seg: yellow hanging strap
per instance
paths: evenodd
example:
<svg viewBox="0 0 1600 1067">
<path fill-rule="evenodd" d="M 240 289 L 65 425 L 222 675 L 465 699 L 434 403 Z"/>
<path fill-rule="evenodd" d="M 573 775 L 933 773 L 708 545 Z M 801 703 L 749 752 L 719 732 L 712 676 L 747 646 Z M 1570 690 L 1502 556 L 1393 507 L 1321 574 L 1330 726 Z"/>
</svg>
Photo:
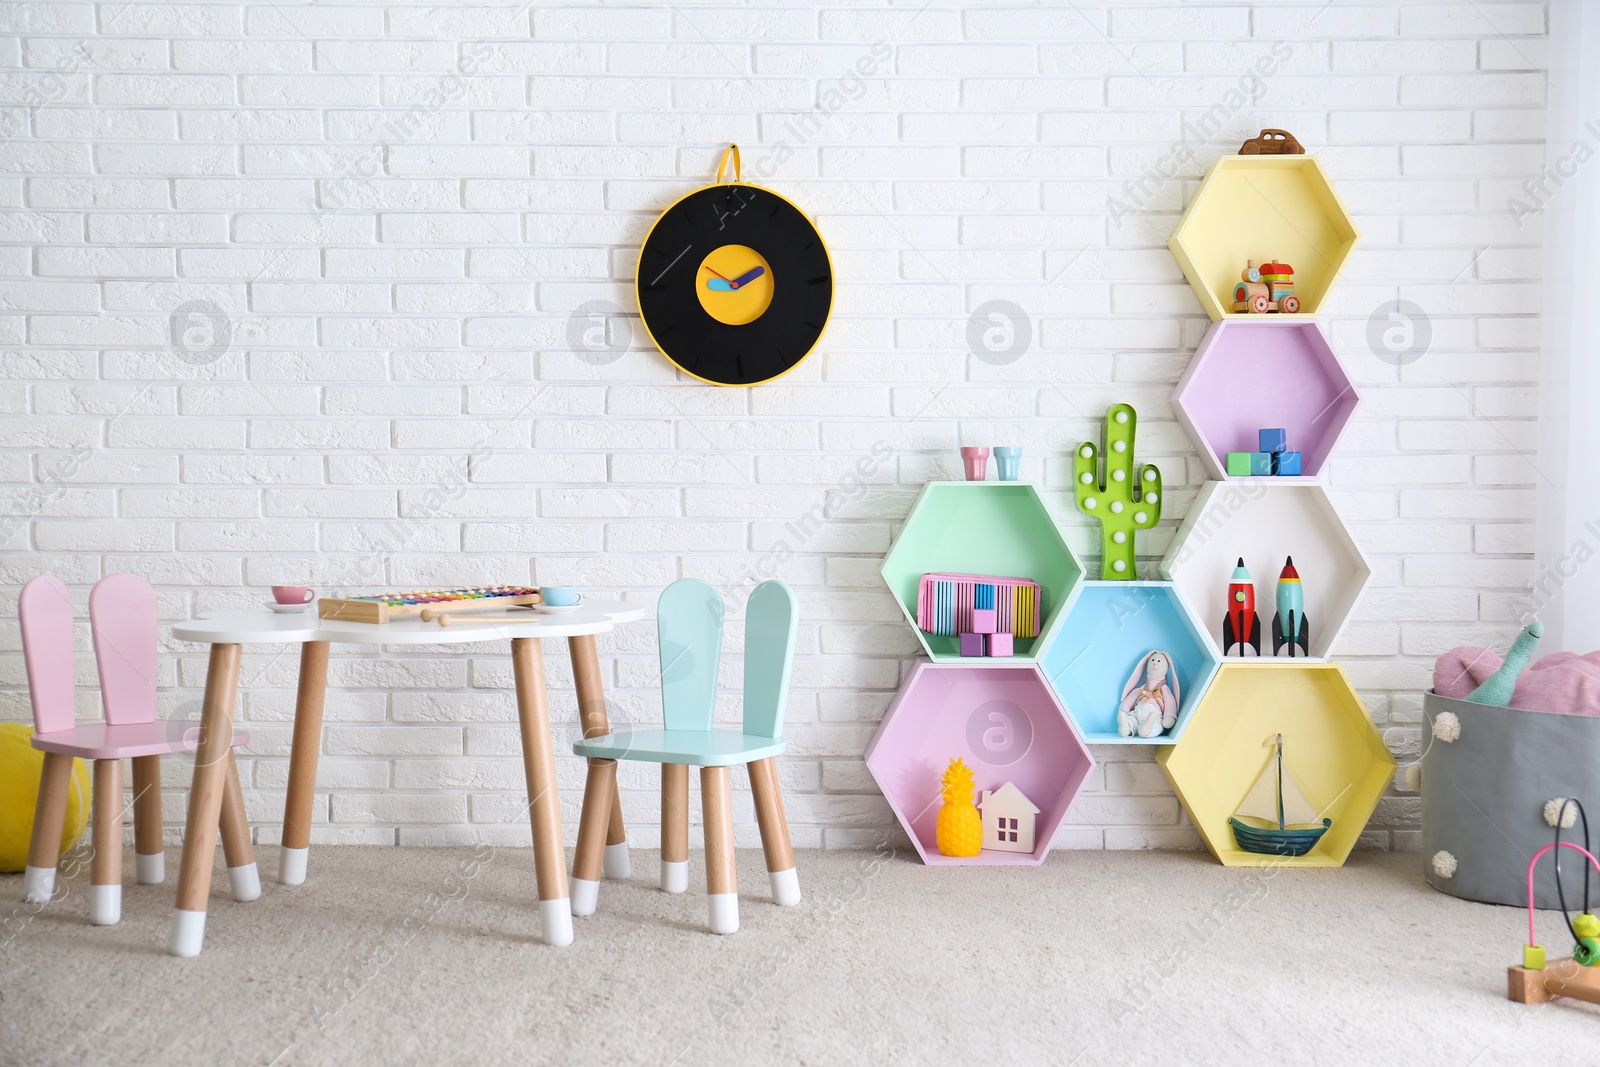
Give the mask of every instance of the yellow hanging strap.
<svg viewBox="0 0 1600 1067">
<path fill-rule="evenodd" d="M 723 180 L 723 175 L 731 156 L 733 174 L 732 181 L 736 183 L 740 182 L 742 178 L 742 172 L 739 149 L 737 144 L 730 144 L 720 160 L 716 174 L 715 181 L 720 184 Z"/>
</svg>

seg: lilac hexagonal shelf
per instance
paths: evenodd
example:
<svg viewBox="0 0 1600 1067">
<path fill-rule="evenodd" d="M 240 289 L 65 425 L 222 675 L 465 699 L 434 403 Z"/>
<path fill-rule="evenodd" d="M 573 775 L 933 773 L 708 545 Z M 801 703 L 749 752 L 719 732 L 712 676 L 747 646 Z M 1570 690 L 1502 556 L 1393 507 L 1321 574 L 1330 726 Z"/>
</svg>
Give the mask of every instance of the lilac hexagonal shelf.
<svg viewBox="0 0 1600 1067">
<path fill-rule="evenodd" d="M 1260 316 L 1246 319 L 1226 319 L 1212 323 L 1171 397 L 1172 409 L 1188 431 L 1212 478 L 1225 479 L 1227 452 L 1257 452 L 1260 428 L 1285 428 L 1289 450 L 1302 453 L 1302 477 L 1317 478 L 1360 399 L 1317 321 Z"/>
<path fill-rule="evenodd" d="M 918 661 L 886 713 L 864 757 L 870 771 L 925 863 L 932 865 L 1008 865 L 1041 863 L 1050 850 L 1051 840 L 1095 763 L 1079 732 L 1038 667 L 1032 664 L 978 666 Z M 941 803 L 940 780 L 949 760 L 960 756 L 974 770 L 976 791 L 996 790 L 1010 781 L 1038 808 L 1032 854 L 985 850 L 971 858 L 948 857 L 938 851 L 935 828 Z"/>
</svg>

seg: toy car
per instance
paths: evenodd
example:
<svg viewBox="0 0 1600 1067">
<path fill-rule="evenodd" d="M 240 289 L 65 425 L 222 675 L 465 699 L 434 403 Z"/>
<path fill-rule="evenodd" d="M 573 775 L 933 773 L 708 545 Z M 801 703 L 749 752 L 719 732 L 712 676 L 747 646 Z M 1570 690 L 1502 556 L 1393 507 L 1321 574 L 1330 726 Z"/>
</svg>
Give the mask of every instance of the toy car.
<svg viewBox="0 0 1600 1067">
<path fill-rule="evenodd" d="M 1234 284 L 1232 311 L 1254 314 L 1265 314 L 1271 312 L 1294 314 L 1299 312 L 1301 303 L 1294 290 L 1294 274 L 1292 266 L 1278 262 L 1268 262 L 1257 268 L 1252 261 L 1247 261 L 1247 267 L 1241 274 L 1241 282 Z"/>
</svg>

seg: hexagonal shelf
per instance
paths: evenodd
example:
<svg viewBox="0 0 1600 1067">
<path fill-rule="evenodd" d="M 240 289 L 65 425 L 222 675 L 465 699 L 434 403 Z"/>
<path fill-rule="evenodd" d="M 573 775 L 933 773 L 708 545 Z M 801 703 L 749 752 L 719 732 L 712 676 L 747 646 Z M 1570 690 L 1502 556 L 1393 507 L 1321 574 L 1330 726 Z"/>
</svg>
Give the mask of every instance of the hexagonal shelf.
<svg viewBox="0 0 1600 1067">
<path fill-rule="evenodd" d="M 1323 485 L 1293 479 L 1263 478 L 1206 482 L 1159 568 L 1197 613 L 1227 663 L 1241 661 L 1223 645 L 1222 634 L 1227 607 L 1227 590 L 1237 560 L 1242 557 L 1253 579 L 1261 631 L 1263 662 L 1272 655 L 1272 626 L 1278 580 L 1286 557 L 1292 557 L 1303 585 L 1305 615 L 1308 622 L 1310 660 L 1326 660 L 1342 632 L 1371 576 L 1371 567 L 1334 508 Z M 1253 654 L 1242 662 L 1256 663 Z"/>
<path fill-rule="evenodd" d="M 1336 867 L 1343 864 L 1391 780 L 1397 766 L 1340 665 L 1335 663 L 1281 662 L 1253 665 L 1225 663 L 1197 708 L 1180 743 L 1157 752 L 1157 760 L 1210 851 L 1226 866 Z M 1266 740 L 1282 732 L 1286 765 L 1312 805 L 1333 823 L 1314 849 L 1301 857 L 1280 857 L 1247 852 L 1238 847 L 1228 823 L 1273 754 Z"/>
<path fill-rule="evenodd" d="M 1231 318 L 1212 324 L 1172 394 L 1171 403 L 1177 418 L 1184 424 L 1212 478 L 1226 478 L 1226 453 L 1258 451 L 1258 430 L 1265 428 L 1285 428 L 1289 448 L 1302 454 L 1302 477 L 1316 478 L 1359 403 L 1359 395 L 1341 365 L 1320 325 L 1313 321 L 1256 316 L 1249 319 Z"/>
<path fill-rule="evenodd" d="M 1295 268 L 1294 289 L 1301 302 L 1300 317 L 1316 316 L 1343 263 L 1358 240 L 1358 233 L 1317 159 L 1310 155 L 1291 156 L 1225 156 L 1217 160 L 1203 180 L 1168 245 L 1209 317 L 1214 321 L 1232 316 L 1261 317 L 1232 311 L 1232 290 L 1248 262 L 1283 261 Z"/>
<path fill-rule="evenodd" d="M 887 711 L 866 753 L 866 764 L 925 863 L 932 865 L 1009 865 L 1041 863 L 1050 850 L 1052 838 L 1095 763 L 1081 737 L 1037 665 L 968 660 L 966 664 L 939 664 L 918 660 Z M 1028 854 L 985 850 L 971 858 L 947 857 L 938 851 L 935 833 L 941 800 L 940 779 L 950 759 L 960 757 L 974 770 L 977 793 L 1012 783 L 1038 807 L 1034 851 Z"/>
<path fill-rule="evenodd" d="M 1220 664 L 1220 654 L 1172 583 L 1156 581 L 1086 581 L 1079 586 L 1066 610 L 1066 620 L 1042 658 L 1041 666 L 1089 744 L 1169 745 L 1179 739 Z M 1123 688 L 1138 663 L 1148 652 L 1159 649 L 1171 655 L 1178 685 L 1179 714 L 1171 731 L 1150 738 L 1122 737 L 1117 730 L 1117 711 Z"/>
<path fill-rule="evenodd" d="M 1014 657 L 983 662 L 1032 662 L 1048 644 L 1062 617 L 1061 609 L 1084 572 L 1046 510 L 1034 486 L 1016 482 L 929 482 L 919 495 L 879 570 L 928 655 L 937 662 L 961 661 L 958 637 L 929 634 L 917 627 L 916 607 L 918 586 L 923 573 L 950 572 L 1028 578 L 1039 584 L 1042 614 L 1039 635 L 1014 641 Z"/>
</svg>

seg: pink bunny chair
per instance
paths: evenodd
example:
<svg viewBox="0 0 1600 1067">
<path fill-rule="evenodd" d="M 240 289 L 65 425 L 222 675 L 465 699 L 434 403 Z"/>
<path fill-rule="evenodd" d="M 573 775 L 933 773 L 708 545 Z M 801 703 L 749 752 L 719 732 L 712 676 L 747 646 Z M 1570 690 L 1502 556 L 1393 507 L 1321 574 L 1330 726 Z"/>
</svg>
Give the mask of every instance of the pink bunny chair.
<svg viewBox="0 0 1600 1067">
<path fill-rule="evenodd" d="M 93 761 L 93 858 L 91 866 L 91 922 L 100 926 L 118 923 L 121 912 L 123 794 L 122 757 L 132 758 L 137 878 L 141 884 L 164 881 L 160 772 L 161 755 L 195 751 L 200 737 L 196 723 L 156 720 L 157 600 L 151 585 L 136 575 L 121 573 L 102 578 L 90 593 L 90 616 L 105 722 L 75 722 L 73 611 L 67 588 L 55 576 L 38 576 L 26 583 L 19 597 L 19 617 L 35 728 L 32 746 L 46 753 L 24 882 L 24 900 L 39 905 L 52 897 L 74 756 Z M 232 748 L 222 806 L 221 830 L 234 898 L 244 902 L 259 897 L 260 887 Z M 246 744 L 249 736 L 235 730 L 231 745 Z"/>
</svg>

